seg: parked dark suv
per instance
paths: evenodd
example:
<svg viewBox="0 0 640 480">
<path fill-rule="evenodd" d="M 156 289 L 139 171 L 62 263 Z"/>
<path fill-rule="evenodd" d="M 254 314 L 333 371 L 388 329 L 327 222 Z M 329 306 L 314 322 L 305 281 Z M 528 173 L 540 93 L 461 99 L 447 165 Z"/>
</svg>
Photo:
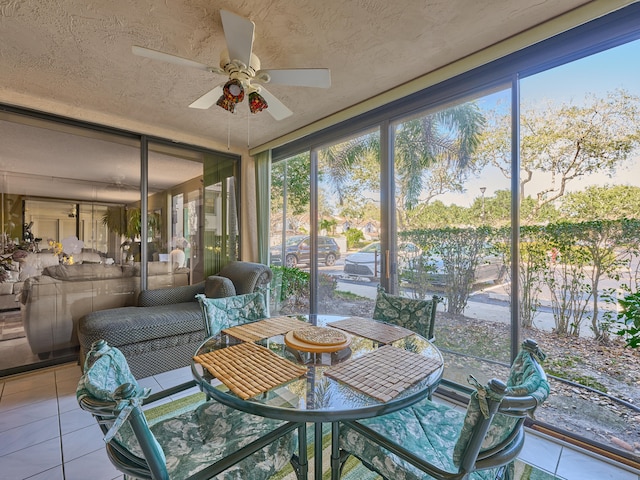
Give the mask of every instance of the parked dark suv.
<svg viewBox="0 0 640 480">
<path fill-rule="evenodd" d="M 300 263 L 304 264 L 308 264 L 310 260 L 310 236 L 293 236 L 286 239 L 285 266 L 292 268 Z M 340 258 L 340 249 L 336 241 L 332 238 L 324 236 L 319 236 L 317 241 L 318 257 L 319 260 L 324 260 L 325 265 L 329 266 L 333 266 L 338 258 Z M 278 245 L 270 248 L 271 257 L 271 264 L 276 265 L 281 265 L 282 246 Z"/>
</svg>

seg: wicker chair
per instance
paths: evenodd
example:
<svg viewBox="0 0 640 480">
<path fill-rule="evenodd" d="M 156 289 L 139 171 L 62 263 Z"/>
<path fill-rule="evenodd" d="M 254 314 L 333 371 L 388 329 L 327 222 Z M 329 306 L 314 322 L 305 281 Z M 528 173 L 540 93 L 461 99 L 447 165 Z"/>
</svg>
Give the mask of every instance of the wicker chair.
<svg viewBox="0 0 640 480">
<path fill-rule="evenodd" d="M 533 340 L 526 340 L 513 364 L 507 384 L 495 379 L 483 386 L 470 378 L 476 389 L 471 396 L 466 414 L 451 407 L 426 400 L 398 412 L 366 420 L 344 422 L 340 429 L 339 440 L 342 466 L 351 454 L 361 460 L 364 465 L 387 479 L 401 478 L 405 480 L 430 479 L 448 480 L 509 478 L 513 468 L 513 462 L 524 444 L 524 421 L 549 395 L 549 386 L 545 374 L 538 361 L 545 357 Z"/>
<path fill-rule="evenodd" d="M 247 414 L 227 407 L 214 401 L 207 401 L 193 409 L 164 418 L 149 426 L 142 408 L 142 403 L 149 395 L 149 391 L 140 388 L 130 371 L 122 353 L 101 340 L 95 343 L 87 357 L 85 372 L 78 385 L 77 396 L 80 407 L 95 417 L 105 437 L 107 454 L 113 465 L 128 477 L 147 479 L 197 480 L 213 478 L 267 480 L 292 460 L 296 443 L 294 431 L 298 425 Z M 154 400 L 160 399 L 163 395 L 154 395 Z"/>
</svg>

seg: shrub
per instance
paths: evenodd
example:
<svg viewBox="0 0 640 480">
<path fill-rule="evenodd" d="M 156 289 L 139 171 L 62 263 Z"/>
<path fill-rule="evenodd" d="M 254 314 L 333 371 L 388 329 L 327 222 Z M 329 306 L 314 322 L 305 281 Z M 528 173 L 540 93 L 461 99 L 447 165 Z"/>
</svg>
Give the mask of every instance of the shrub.
<svg viewBox="0 0 640 480">
<path fill-rule="evenodd" d="M 619 303 L 623 310 L 618 313 L 618 320 L 620 327 L 616 333 L 621 336 L 625 336 L 626 346 L 633 348 L 637 348 L 640 344 L 640 292 L 637 292 L 630 294 L 619 300 Z"/>
<path fill-rule="evenodd" d="M 364 239 L 364 235 L 362 231 L 358 229 L 353 228 L 349 228 L 345 234 L 347 242 L 347 248 L 350 249 L 355 247 Z"/>
</svg>

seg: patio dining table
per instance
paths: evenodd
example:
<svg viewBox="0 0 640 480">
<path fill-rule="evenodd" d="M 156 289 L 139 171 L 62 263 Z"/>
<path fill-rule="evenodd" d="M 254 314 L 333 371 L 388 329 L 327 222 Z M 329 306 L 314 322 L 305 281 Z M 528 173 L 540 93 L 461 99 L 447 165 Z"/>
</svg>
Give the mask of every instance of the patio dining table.
<svg viewBox="0 0 640 480">
<path fill-rule="evenodd" d="M 368 418 L 386 414 L 409 406 L 430 395 L 440 382 L 443 371 L 443 358 L 438 349 L 425 338 L 405 328 L 366 318 L 329 315 L 300 315 L 275 317 L 229 328 L 205 340 L 195 353 L 192 363 L 192 373 L 199 387 L 210 397 L 230 407 L 255 415 L 299 423 L 299 456 L 295 466 L 298 477 L 306 479 L 308 470 L 306 424 L 314 423 L 314 479 L 322 479 L 322 425 L 331 423 L 331 479 L 339 479 L 339 457 L 338 430 L 340 421 Z M 331 340 L 308 340 L 309 332 L 331 336 Z"/>
</svg>

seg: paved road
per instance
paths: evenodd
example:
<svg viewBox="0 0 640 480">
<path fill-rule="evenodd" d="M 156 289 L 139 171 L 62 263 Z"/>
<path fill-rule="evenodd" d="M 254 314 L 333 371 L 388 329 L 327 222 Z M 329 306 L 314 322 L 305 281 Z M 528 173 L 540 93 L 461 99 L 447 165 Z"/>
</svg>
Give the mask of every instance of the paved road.
<svg viewBox="0 0 640 480">
<path fill-rule="evenodd" d="M 487 287 L 472 293 L 464 313 L 467 317 L 506 323 L 510 322 L 510 296 L 507 289 L 508 284 L 500 284 Z M 322 265 L 318 268 L 321 272 L 338 278 L 337 290 L 350 292 L 366 298 L 375 299 L 379 280 L 362 278 L 358 279 L 344 278 L 343 270 L 344 266 L 344 259 L 339 259 L 334 266 L 329 267 Z M 555 327 L 555 323 L 548 294 L 543 292 L 541 296 L 541 305 L 534 319 L 534 327 L 546 331 L 550 331 Z M 584 319 L 581 330 L 581 336 L 592 338 L 593 334 L 590 329 L 590 319 Z M 610 308 L 609 304 L 601 304 L 601 310 Z M 438 308 L 444 310 L 445 306 L 440 304 Z"/>
</svg>

